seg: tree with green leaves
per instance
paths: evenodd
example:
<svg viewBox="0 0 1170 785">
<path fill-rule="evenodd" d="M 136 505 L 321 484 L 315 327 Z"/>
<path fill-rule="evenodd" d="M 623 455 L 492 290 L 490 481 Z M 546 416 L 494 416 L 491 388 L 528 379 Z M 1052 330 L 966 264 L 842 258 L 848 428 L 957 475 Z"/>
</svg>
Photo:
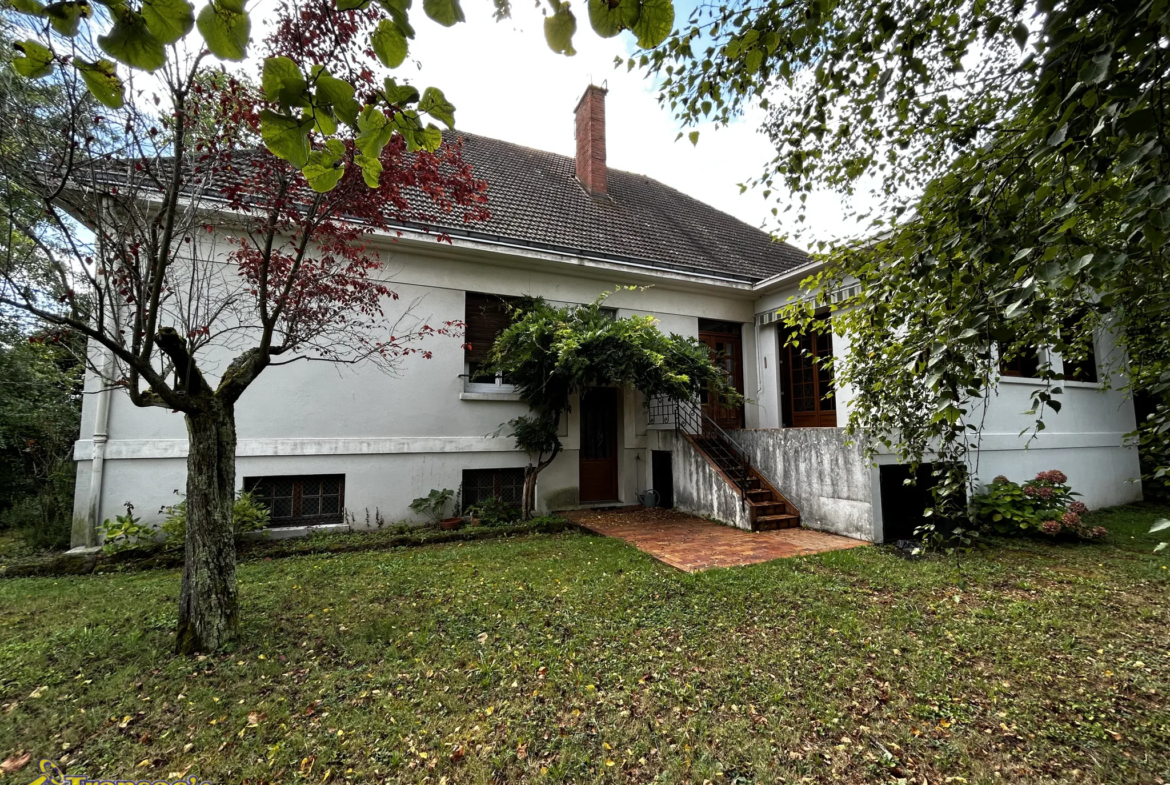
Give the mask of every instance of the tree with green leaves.
<svg viewBox="0 0 1170 785">
<path fill-rule="evenodd" d="M 209 60 L 242 61 L 253 44 L 251 13 L 245 0 L 210 0 L 199 9 L 187 0 L 11 0 L 3 19 L 15 32 L 13 68 L 21 77 L 50 85 L 61 94 L 69 114 L 54 144 L 24 146 L 33 153 L 2 155 L 13 239 L 0 263 L 0 306 L 18 309 L 52 330 L 78 333 L 91 343 L 90 370 L 105 386 L 127 392 L 135 404 L 181 411 L 188 426 L 187 538 L 177 640 L 177 651 L 215 650 L 233 638 L 238 624 L 231 515 L 234 496 L 235 403 L 265 368 L 305 358 L 392 366 L 421 337 L 451 331 L 452 325 L 410 324 L 382 318 L 394 292 L 372 275 L 380 260 L 362 242 L 370 232 L 389 232 L 406 220 L 432 225 L 433 212 L 463 211 L 466 221 L 484 216 L 482 189 L 454 146 L 445 146 L 437 122 L 453 128 L 455 108 L 437 86 L 422 90 L 385 73 L 404 64 L 414 35 L 411 0 L 323 0 L 279 5 L 277 29 L 267 41 L 258 90 L 232 76 L 207 78 Z M 660 0 L 629 0 L 619 19 L 601 12 L 594 24 L 606 36 L 631 28 L 645 46 L 658 43 L 669 33 L 674 8 Z M 567 3 L 553 1 L 544 31 L 552 49 L 571 55 L 575 20 Z M 226 209 L 237 218 L 228 258 L 241 280 L 224 276 L 207 218 Z M 445 28 L 465 20 L 459 0 L 423 0 L 422 13 Z M 31 259 L 44 260 L 59 282 L 56 303 L 21 273 Z M 6 128 L 26 135 L 51 125 L 27 112 Z M 207 375 L 209 352 L 234 353 L 218 381 Z M 33 194 L 35 219 L 20 213 L 13 194 Z M 238 144 L 257 136 L 268 152 L 240 151 Z M 509 15 L 509 0 L 496 0 L 497 18 Z"/>
<path fill-rule="evenodd" d="M 351 38 L 354 13 L 369 23 L 362 28 L 363 50 L 372 52 L 383 67 L 397 70 L 406 60 L 416 32 L 412 23 L 412 0 L 335 0 L 325 4 L 309 4 L 317 13 L 300 26 L 302 47 L 309 56 L 298 62 L 271 53 L 265 62 L 265 91 L 270 105 L 260 113 L 259 131 L 268 150 L 310 176 L 316 190 L 329 190 L 337 178 L 319 176 L 321 165 L 340 170 L 353 165 L 374 188 L 378 182 L 378 155 L 393 135 L 401 137 L 411 149 L 438 150 L 442 133 L 427 117 L 453 127 L 455 108 L 436 87 L 421 91 L 388 77 L 379 84 L 367 84 L 352 73 L 334 74 L 323 64 L 346 56 L 335 51 L 341 36 Z M 244 61 L 253 42 L 248 0 L 211 0 L 198 10 L 189 0 L 57 0 L 10 0 L 11 8 L 22 16 L 27 36 L 16 42 L 15 70 L 29 79 L 45 79 L 62 68 L 79 77 L 97 101 L 114 110 L 134 100 L 135 73 L 166 74 L 185 56 L 203 50 L 222 61 Z M 671 32 L 674 19 L 673 0 L 587 0 L 585 4 L 592 27 L 603 38 L 631 30 L 641 47 L 657 47 Z M 543 27 L 551 50 L 571 56 L 578 23 L 568 1 L 548 0 Z M 451 27 L 466 20 L 459 0 L 423 0 L 422 13 L 442 27 Z M 328 151 L 311 158 L 312 151 L 344 129 L 359 142 L 360 153 L 347 160 Z M 494 0 L 497 20 L 511 16 L 511 0 Z M 280 12 L 293 17 L 301 10 L 296 3 L 284 3 Z"/>
<path fill-rule="evenodd" d="M 871 221 L 872 240 L 831 247 L 821 243 L 826 269 L 804 283 L 822 296 L 787 311 L 790 324 L 808 327 L 814 310 L 845 282 L 859 280 L 862 292 L 837 306 L 833 328 L 850 339 L 847 354 L 836 366 L 837 380 L 854 388 L 850 426 L 913 464 L 930 452 L 952 468 L 946 490 L 957 491 L 982 425 L 981 414 L 1005 363 L 1043 350 L 1034 397 L 1035 430 L 1044 429 L 1044 413 L 1059 411 L 1063 383 L 1084 359 L 1094 332 L 1110 331 L 1123 351 L 1102 359 L 1133 392 L 1151 396 L 1153 413 L 1139 425 L 1140 437 L 1153 456 L 1150 475 L 1162 476 L 1170 464 L 1170 268 L 1163 248 L 1170 220 L 1167 80 L 1169 73 L 1170 1 L 1133 2 L 986 0 L 769 0 L 702 6 L 666 44 L 640 61 L 662 77 L 662 97 L 685 124 L 728 121 L 752 104 L 766 108 L 765 130 L 778 154 L 753 185 L 786 198 L 799 221 L 814 189 L 866 197 L 848 215 Z M 1051 351 L 1063 357 L 1063 370 L 1051 361 Z"/>
<path fill-rule="evenodd" d="M 395 303 L 397 296 L 382 275 L 375 235 L 393 239 L 399 227 L 412 221 L 432 225 L 443 215 L 472 222 L 484 217 L 484 184 L 474 178 L 456 142 L 430 151 L 391 129 L 389 116 L 369 107 L 359 109 L 348 82 L 371 85 L 376 68 L 358 42 L 376 21 L 369 12 L 345 11 L 346 24 L 329 30 L 329 39 L 303 33 L 324 25 L 333 7 L 324 0 L 285 7 L 266 43 L 272 55 L 264 64 L 260 89 L 229 75 L 208 75 L 202 51 L 162 61 L 152 83 L 134 89 L 136 100 L 97 102 L 84 70 L 63 69 L 43 80 L 61 96 L 62 112 L 50 115 L 29 106 L 6 102 L 0 131 L 14 141 L 0 152 L 0 183 L 6 196 L 2 220 L 9 230 L 0 259 L 0 308 L 10 310 L 52 340 L 80 338 L 94 385 L 110 394 L 126 394 L 135 405 L 181 412 L 188 432 L 187 522 L 176 646 L 180 653 L 215 650 L 234 638 L 238 625 L 232 509 L 235 499 L 235 404 L 265 370 L 292 362 L 367 363 L 390 371 L 408 354 L 429 355 L 419 340 L 458 331 L 453 321 L 431 325 Z M 325 125 L 304 168 L 266 150 L 239 146 L 265 133 L 265 113 L 276 111 L 270 96 L 290 89 L 291 71 L 315 63 L 317 84 L 343 112 L 368 112 L 375 141 Z M 68 37 L 72 61 L 98 56 L 85 28 Z M 427 99 L 415 92 L 402 100 L 419 104 Z M 44 147 L 31 142 L 44 137 L 57 141 Z"/>
<path fill-rule="evenodd" d="M 534 510 L 537 477 L 562 452 L 558 431 L 559 420 L 569 412 L 572 398 L 594 387 L 626 387 L 642 392 L 647 402 L 654 398 L 691 402 L 704 390 L 728 397 L 734 405 L 742 399 L 724 370 L 712 363 L 708 347 L 692 337 L 662 334 L 652 316 L 615 317 L 604 305 L 611 293 L 605 293 L 587 305 L 554 306 L 541 299 L 529 299 L 514 307 L 512 322 L 497 338 L 490 353 L 490 368 L 512 381 L 531 412 L 504 424 L 519 449 L 533 458 L 526 468 L 522 504 L 522 517 L 529 518 Z"/>
<path fill-rule="evenodd" d="M 75 469 L 72 455 L 80 424 L 82 365 L 77 358 L 82 348 L 22 332 L 14 320 L 0 320 L 0 527 L 7 525 L 21 530 L 33 546 L 45 548 L 67 546 L 72 522 Z"/>
</svg>

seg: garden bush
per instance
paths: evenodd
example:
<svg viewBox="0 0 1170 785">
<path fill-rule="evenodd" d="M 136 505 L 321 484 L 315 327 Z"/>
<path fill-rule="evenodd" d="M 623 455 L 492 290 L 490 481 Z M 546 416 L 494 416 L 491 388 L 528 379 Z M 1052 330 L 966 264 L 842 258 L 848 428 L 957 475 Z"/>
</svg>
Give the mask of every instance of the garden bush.
<svg viewBox="0 0 1170 785">
<path fill-rule="evenodd" d="M 1073 498 L 1079 495 L 1067 485 L 1067 476 L 1058 469 L 1038 473 L 1035 478 L 1022 484 L 1016 483 L 1001 475 L 996 477 L 984 492 L 973 499 L 973 518 L 983 526 L 1003 535 L 1022 534 L 1052 537 L 1069 536 L 1081 539 L 1097 539 L 1109 533 L 1102 526 L 1091 527 L 1084 523 L 1083 517 L 1088 511 L 1087 506 Z"/>
<path fill-rule="evenodd" d="M 186 500 L 162 509 L 166 516 L 164 522 L 157 528 L 150 524 L 143 524 L 140 517 L 133 516 L 133 504 L 126 503 L 127 514 L 117 516 L 115 521 L 106 520 L 100 528 L 105 537 L 103 549 L 107 554 L 126 550 L 161 547 L 170 548 L 181 548 L 185 542 L 186 526 Z M 255 499 L 251 493 L 241 491 L 234 504 L 234 521 L 237 538 L 247 533 L 262 530 L 268 527 L 271 517 L 269 510 Z"/>
<path fill-rule="evenodd" d="M 497 526 L 510 525 L 521 520 L 522 516 L 521 510 L 517 507 L 509 504 L 498 497 L 491 497 L 467 508 L 467 513 L 475 517 L 481 525 L 490 526 Z"/>
<path fill-rule="evenodd" d="M 42 482 L 37 492 L 18 499 L 7 509 L 0 513 L 0 529 L 8 528 L 16 531 L 32 550 L 63 550 L 69 547 L 71 538 L 75 473 L 74 465 L 70 462 L 57 465 Z"/>
</svg>

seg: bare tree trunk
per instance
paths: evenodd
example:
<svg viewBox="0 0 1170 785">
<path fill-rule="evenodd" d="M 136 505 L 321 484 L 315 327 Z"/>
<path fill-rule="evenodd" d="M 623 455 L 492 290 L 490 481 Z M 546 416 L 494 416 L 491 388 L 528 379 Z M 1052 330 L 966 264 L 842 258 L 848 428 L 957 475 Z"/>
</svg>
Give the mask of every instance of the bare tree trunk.
<svg viewBox="0 0 1170 785">
<path fill-rule="evenodd" d="M 189 437 L 185 551 L 175 652 L 182 654 L 214 651 L 237 636 L 238 630 L 238 609 L 233 511 L 235 491 L 235 459 L 236 437 L 233 406 L 210 395 L 205 412 L 185 415 Z"/>
</svg>

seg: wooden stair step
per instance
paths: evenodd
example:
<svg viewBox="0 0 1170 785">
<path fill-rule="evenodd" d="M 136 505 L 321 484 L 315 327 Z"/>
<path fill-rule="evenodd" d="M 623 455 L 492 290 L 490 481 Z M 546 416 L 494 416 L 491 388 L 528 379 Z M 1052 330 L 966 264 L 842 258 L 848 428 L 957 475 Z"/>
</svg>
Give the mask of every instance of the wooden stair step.
<svg viewBox="0 0 1170 785">
<path fill-rule="evenodd" d="M 742 497 L 749 506 L 753 530 L 767 530 L 800 527 L 800 514 L 784 496 L 767 482 L 755 467 L 745 463 L 744 454 L 723 435 L 686 434 L 686 438 L 717 468 L 724 478 Z"/>
<path fill-rule="evenodd" d="M 758 530 L 766 530 L 799 527 L 799 515 L 791 514 L 778 514 L 774 515 L 759 516 L 755 521 L 755 528 Z"/>
</svg>

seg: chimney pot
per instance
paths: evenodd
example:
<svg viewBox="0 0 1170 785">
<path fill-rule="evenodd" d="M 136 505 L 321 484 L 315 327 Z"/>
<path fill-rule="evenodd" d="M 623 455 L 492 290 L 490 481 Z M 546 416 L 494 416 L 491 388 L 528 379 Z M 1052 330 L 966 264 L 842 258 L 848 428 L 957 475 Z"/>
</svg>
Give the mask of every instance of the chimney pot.
<svg viewBox="0 0 1170 785">
<path fill-rule="evenodd" d="M 592 194 L 607 194 L 605 112 L 605 103 L 606 89 L 590 84 L 585 91 L 576 108 L 576 176 L 580 183 Z"/>
</svg>

